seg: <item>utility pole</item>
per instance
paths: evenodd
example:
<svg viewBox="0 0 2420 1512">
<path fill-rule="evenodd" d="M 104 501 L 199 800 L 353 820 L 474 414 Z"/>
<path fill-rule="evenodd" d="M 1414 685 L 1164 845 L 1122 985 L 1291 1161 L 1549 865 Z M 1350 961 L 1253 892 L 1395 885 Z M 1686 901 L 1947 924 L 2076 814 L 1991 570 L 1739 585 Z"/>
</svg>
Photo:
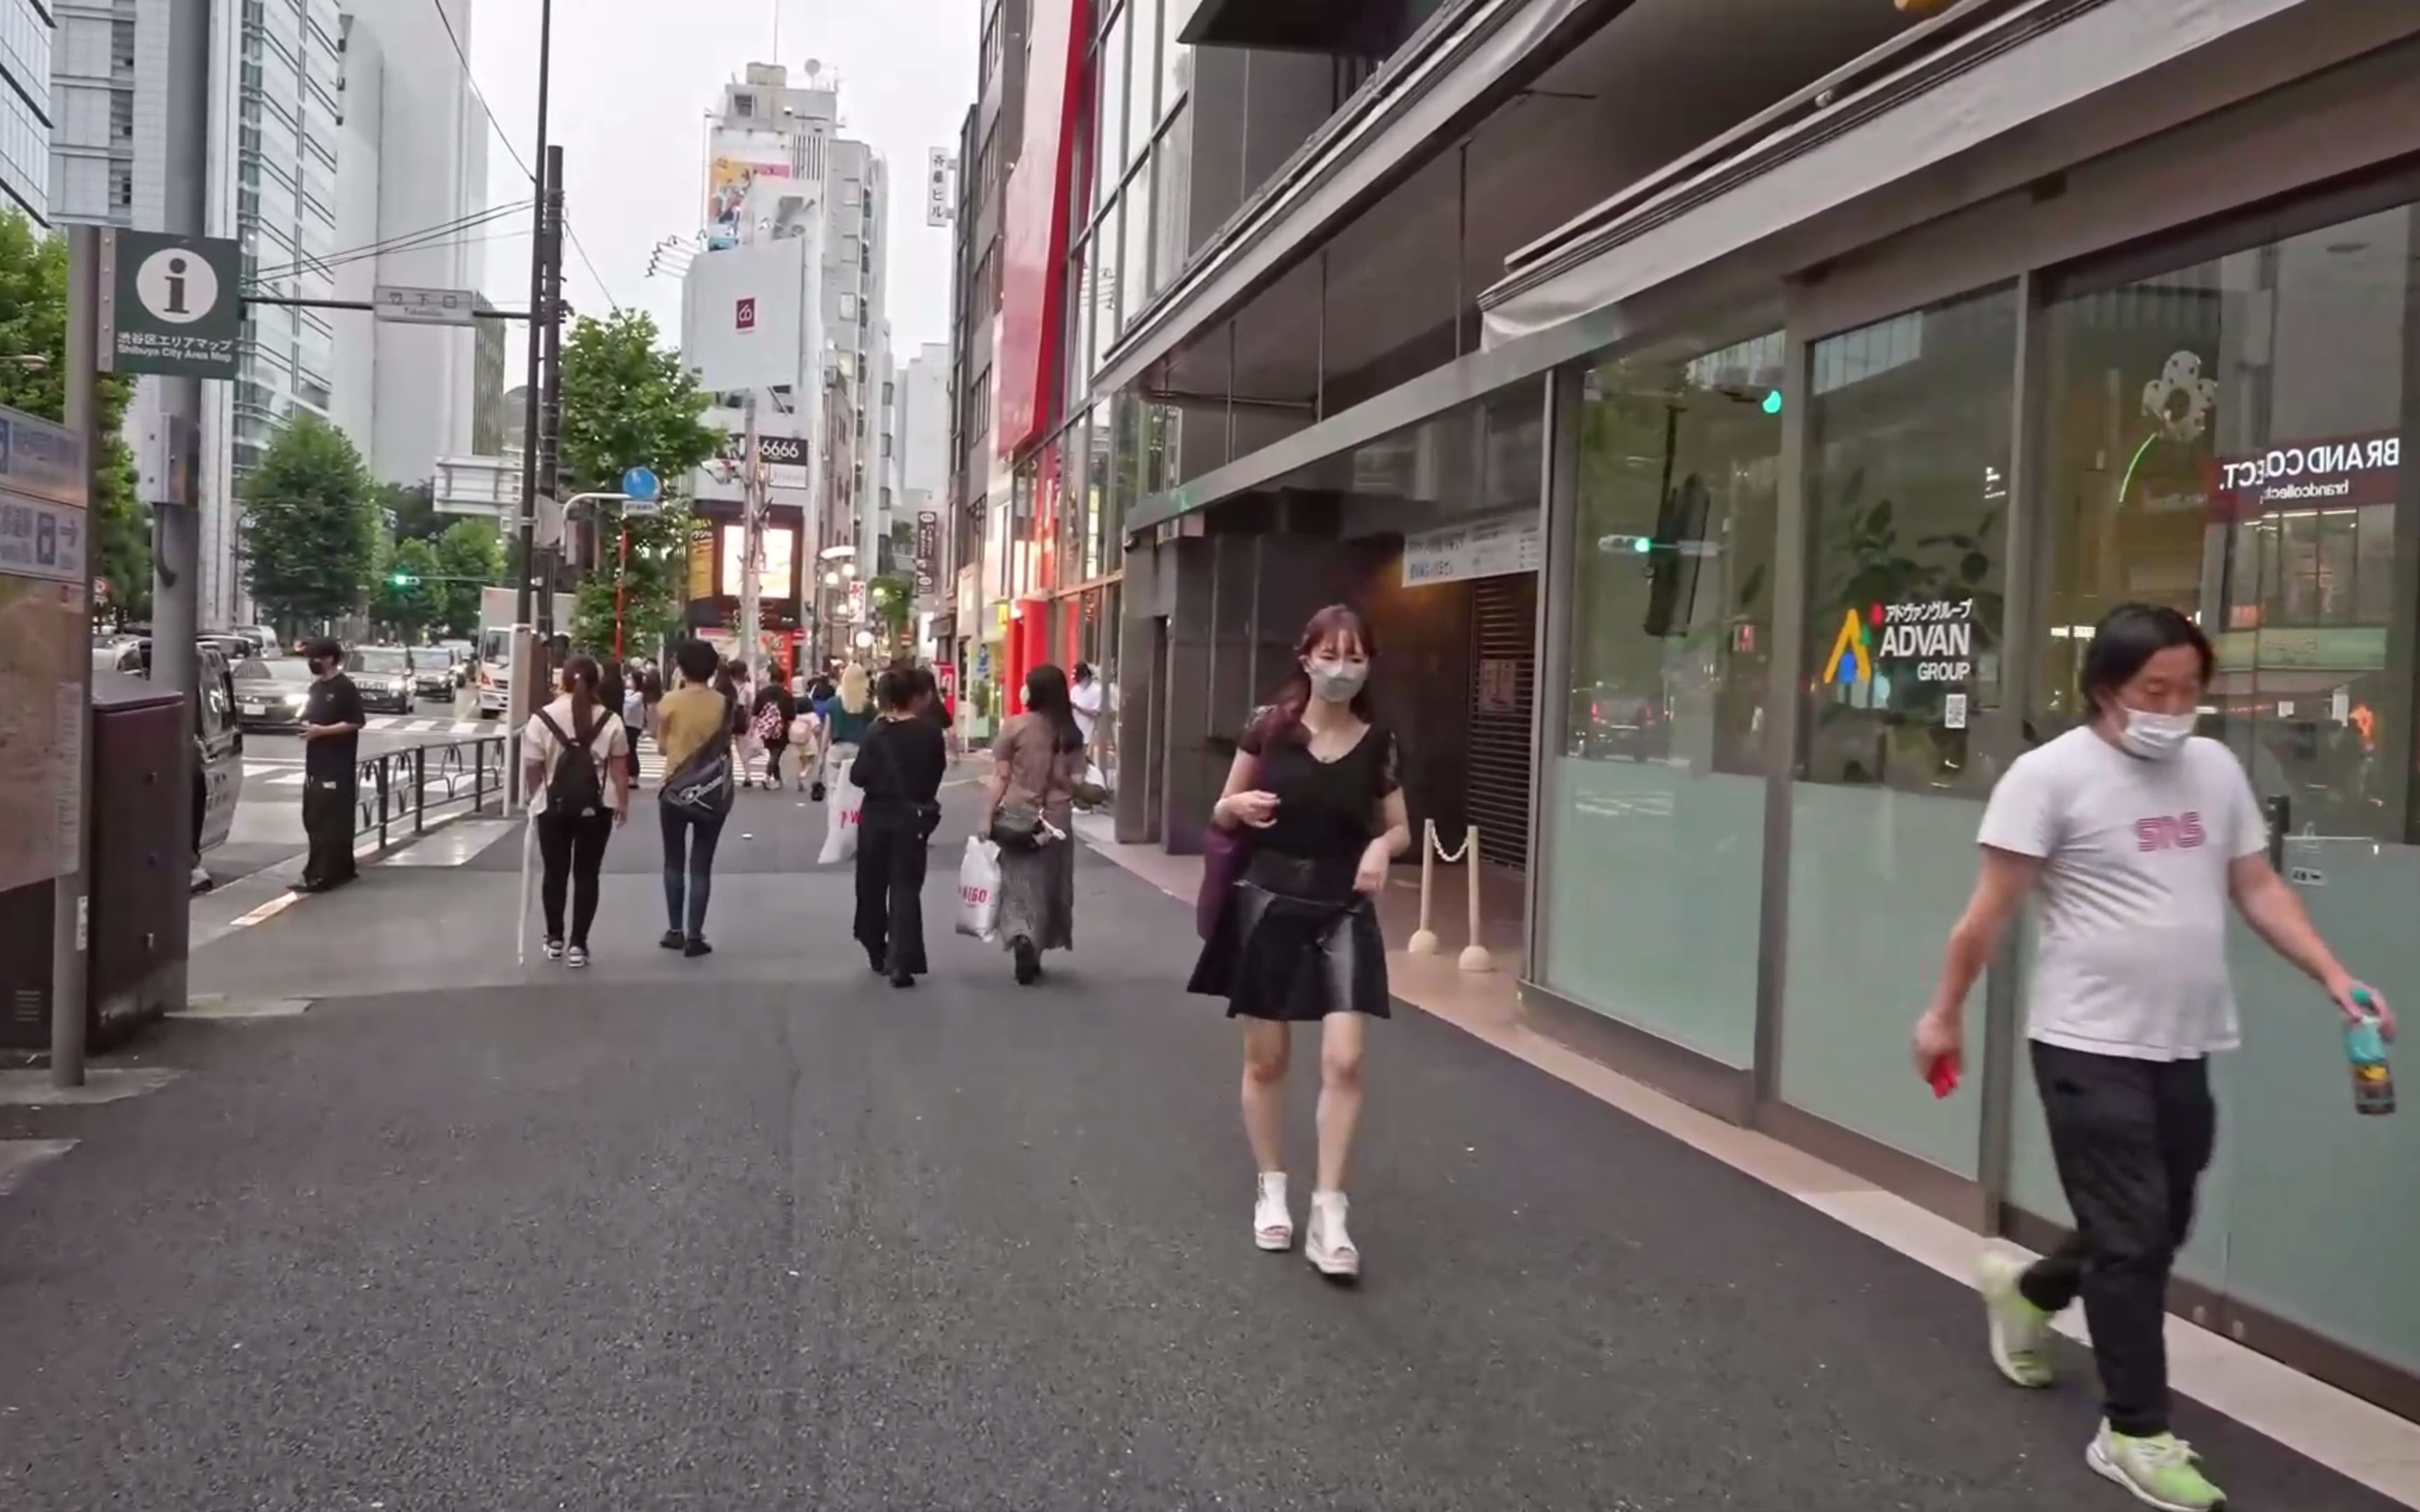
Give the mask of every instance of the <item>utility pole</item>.
<svg viewBox="0 0 2420 1512">
<path fill-rule="evenodd" d="M 62 820 L 71 817 L 75 833 L 70 870 L 57 877 L 54 885 L 51 1070 L 53 1085 L 68 1088 L 84 1085 L 88 1011 L 88 904 L 91 850 L 89 815 L 93 769 L 90 662 L 78 640 L 61 691 L 60 705 L 70 709 L 75 750 L 70 758 L 72 792 L 63 795 Z M 101 445 L 97 387 L 100 288 L 101 230 L 95 225 L 70 226 L 63 423 L 78 437 L 83 449 L 85 563 L 84 591 L 76 602 L 77 612 L 88 625 L 97 556 L 93 525 L 100 512 L 92 488 Z"/>
<path fill-rule="evenodd" d="M 547 205 L 546 320 L 542 328 L 534 328 L 533 336 L 542 333 L 544 346 L 543 402 L 540 408 L 535 463 L 542 493 L 554 498 L 559 490 L 559 448 L 563 262 L 565 207 L 563 188 L 563 148 L 551 145 L 545 149 L 546 201 Z M 537 607 L 536 630 L 542 640 L 554 634 L 553 610 L 563 545 L 543 554 L 542 596 Z M 563 542 L 572 541 L 572 524 L 566 517 L 563 528 Z"/>
<path fill-rule="evenodd" d="M 200 565 L 199 465 L 203 379 L 188 376 L 159 376 L 157 431 L 147 440 L 153 510 L 152 682 L 183 699 L 188 720 L 200 704 L 199 619 Z M 168 0 L 164 90 L 163 232 L 202 238 L 209 233 L 207 148 L 209 140 L 212 0 Z M 194 791 L 198 784 L 194 741 L 178 741 L 166 804 L 176 853 L 190 866 L 185 848 L 195 831 Z M 172 1007 L 184 1004 L 190 921 L 182 909 L 175 910 L 163 951 L 172 977 L 164 995 Z"/>
<path fill-rule="evenodd" d="M 535 532 L 538 492 L 537 441 L 540 424 L 542 334 L 552 323 L 553 312 L 547 302 L 550 210 L 548 152 L 551 0 L 541 0 L 535 116 L 535 149 L 539 162 L 531 264 L 529 347 L 526 353 L 521 505 L 516 568 L 516 626 L 532 625 L 532 587 L 538 566 Z"/>
<path fill-rule="evenodd" d="M 743 408 L 742 582 L 739 591 L 740 656 L 752 672 L 762 653 L 760 582 L 763 569 L 765 519 L 768 507 L 758 430 L 758 393 L 752 387 L 746 391 Z"/>
</svg>

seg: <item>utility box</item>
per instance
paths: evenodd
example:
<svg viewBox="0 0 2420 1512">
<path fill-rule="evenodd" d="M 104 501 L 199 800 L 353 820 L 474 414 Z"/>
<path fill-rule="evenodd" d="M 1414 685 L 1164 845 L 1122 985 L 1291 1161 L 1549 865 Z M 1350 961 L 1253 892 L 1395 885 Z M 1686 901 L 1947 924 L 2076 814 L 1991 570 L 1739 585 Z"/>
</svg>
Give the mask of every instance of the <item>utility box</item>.
<svg viewBox="0 0 2420 1512">
<path fill-rule="evenodd" d="M 92 843 L 88 893 L 86 1036 L 89 1048 L 103 1049 L 179 1003 L 189 931 L 191 836 L 177 829 L 174 787 L 184 772 L 184 751 L 194 739 L 183 699 L 135 676 L 95 672 L 90 733 L 93 743 Z M 54 884 L 44 882 L 0 895 L 0 1048 L 47 1049 L 52 1036 Z"/>
</svg>

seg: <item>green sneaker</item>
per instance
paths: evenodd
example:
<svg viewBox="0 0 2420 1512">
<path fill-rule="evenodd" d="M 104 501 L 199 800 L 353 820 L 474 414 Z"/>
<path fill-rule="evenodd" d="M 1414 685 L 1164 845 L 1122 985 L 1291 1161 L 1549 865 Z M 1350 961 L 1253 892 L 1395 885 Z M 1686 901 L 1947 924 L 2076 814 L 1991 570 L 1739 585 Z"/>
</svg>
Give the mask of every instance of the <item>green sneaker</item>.
<svg viewBox="0 0 2420 1512">
<path fill-rule="evenodd" d="M 2053 1317 L 2026 1300 L 2017 1284 L 2025 1268 L 2024 1261 L 2003 1252 L 1989 1251 L 1978 1262 L 1978 1285 L 1986 1306 L 1991 1353 L 1995 1365 L 2009 1381 L 2030 1389 L 2051 1385 L 2055 1375 L 2045 1347 Z"/>
<path fill-rule="evenodd" d="M 2225 1494 L 2204 1477 L 2198 1468 L 2198 1457 L 2186 1443 L 2168 1433 L 2138 1439 L 2115 1433 L 2104 1421 L 2086 1452 L 2087 1464 L 2098 1473 L 2126 1489 L 2141 1502 L 2167 1512 L 2212 1512 L 2226 1505 Z"/>
</svg>

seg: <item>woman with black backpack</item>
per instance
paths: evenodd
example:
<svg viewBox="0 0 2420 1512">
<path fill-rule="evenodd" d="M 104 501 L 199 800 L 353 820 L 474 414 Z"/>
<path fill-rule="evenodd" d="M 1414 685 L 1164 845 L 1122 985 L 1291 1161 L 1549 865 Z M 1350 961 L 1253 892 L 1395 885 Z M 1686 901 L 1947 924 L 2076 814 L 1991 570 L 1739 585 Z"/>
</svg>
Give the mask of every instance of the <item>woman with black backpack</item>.
<svg viewBox="0 0 2420 1512">
<path fill-rule="evenodd" d="M 561 695 L 533 717 L 522 735 L 524 783 L 542 862 L 541 898 L 546 926 L 545 955 L 577 968 L 588 964 L 587 935 L 597 911 L 600 865 L 613 828 L 627 821 L 630 795 L 628 737 L 619 716 L 600 701 L 601 670 L 592 657 L 575 655 L 563 667 Z M 566 888 L 570 894 L 570 929 L 566 939 L 565 913 Z"/>
</svg>

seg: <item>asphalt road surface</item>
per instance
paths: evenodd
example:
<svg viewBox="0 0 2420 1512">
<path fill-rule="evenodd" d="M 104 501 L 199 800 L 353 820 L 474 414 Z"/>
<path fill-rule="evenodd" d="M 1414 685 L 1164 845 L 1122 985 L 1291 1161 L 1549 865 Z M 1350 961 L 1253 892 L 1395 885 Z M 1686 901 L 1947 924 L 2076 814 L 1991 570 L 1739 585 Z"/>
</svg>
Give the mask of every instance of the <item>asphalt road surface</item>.
<svg viewBox="0 0 2420 1512">
<path fill-rule="evenodd" d="M 306 1512 L 1187 1508 L 1615 1512 L 2113 1512 L 2131 1504 L 2082 1462 L 2097 1410 L 2086 1359 L 2062 1343 L 2060 1390 L 2018 1392 L 1992 1371 L 1973 1292 L 1540 1072 L 1407 1007 L 1373 1026 L 1352 1220 L 1367 1273 L 1348 1290 L 1250 1242 L 1251 1169 L 1236 1119 L 1237 1037 L 1214 1002 L 1184 995 L 1192 913 L 1087 852 L 1078 858 L 1077 951 L 1020 991 L 1001 950 L 949 931 L 970 793 L 954 789 L 925 897 L 936 972 L 912 992 L 892 990 L 846 938 L 849 876 L 802 862 L 822 815 L 789 795 L 741 794 L 702 961 L 665 951 L 651 809 L 613 839 L 590 969 L 513 960 L 513 869 L 380 866 L 202 949 L 194 986 L 236 1006 L 313 998 L 298 1015 L 165 1026 L 133 1058 L 176 1079 L 126 1103 L 0 1116 L 0 1135 L 80 1141 L 0 1195 L 0 1508 L 28 1512 L 114 1506 Z M 2247 1510 L 2384 1512 L 2392 1504 L 2189 1402 L 2177 1421 Z M 1291 1095 L 1297 1218 L 1310 1173 L 1313 1039 L 1302 1040 Z"/>
</svg>

